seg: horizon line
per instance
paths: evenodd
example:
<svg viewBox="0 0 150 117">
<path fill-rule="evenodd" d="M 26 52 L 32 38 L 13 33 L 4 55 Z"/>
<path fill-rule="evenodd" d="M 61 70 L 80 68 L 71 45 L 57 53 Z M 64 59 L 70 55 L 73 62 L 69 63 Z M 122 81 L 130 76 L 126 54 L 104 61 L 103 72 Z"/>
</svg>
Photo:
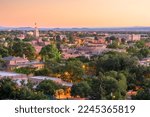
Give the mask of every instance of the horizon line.
<svg viewBox="0 0 150 117">
<path fill-rule="evenodd" d="M 77 26 L 63 27 L 59 26 L 61 27 L 52 27 L 48 26 L 50 27 L 44 26 L 38 26 L 38 28 L 129 28 L 134 27 L 134 28 L 138 27 L 136 28 L 141 27 L 150 27 L 150 26 L 101 26 L 103 27 L 99 26 L 96 27 L 92 26 L 94 27 L 90 26 Z M 0 25 L 0 28 L 36 28 L 32 26 L 4 26 Z"/>
</svg>

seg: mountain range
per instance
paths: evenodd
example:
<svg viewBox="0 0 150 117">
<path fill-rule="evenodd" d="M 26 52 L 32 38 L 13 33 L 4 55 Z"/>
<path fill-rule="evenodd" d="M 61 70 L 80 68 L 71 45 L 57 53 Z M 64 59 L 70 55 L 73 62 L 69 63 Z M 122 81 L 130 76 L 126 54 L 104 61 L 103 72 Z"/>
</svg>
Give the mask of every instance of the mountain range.
<svg viewBox="0 0 150 117">
<path fill-rule="evenodd" d="M 44 28 L 39 28 L 39 30 L 44 31 L 50 30 L 59 31 L 141 31 L 146 32 L 150 31 L 150 27 L 144 27 L 140 26 L 142 27 L 110 27 L 96 28 L 92 28 L 88 27 L 84 28 L 46 28 L 42 27 Z M 0 31 L 14 30 L 27 31 L 34 30 L 34 28 L 30 27 L 6 27 L 0 26 Z"/>
</svg>

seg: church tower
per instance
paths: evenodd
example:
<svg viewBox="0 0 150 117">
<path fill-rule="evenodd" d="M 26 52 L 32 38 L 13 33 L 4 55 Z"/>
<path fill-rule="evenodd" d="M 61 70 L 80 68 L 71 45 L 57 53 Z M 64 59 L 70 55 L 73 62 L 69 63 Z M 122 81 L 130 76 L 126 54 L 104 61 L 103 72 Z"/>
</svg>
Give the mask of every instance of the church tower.
<svg viewBox="0 0 150 117">
<path fill-rule="evenodd" d="M 37 24 L 35 22 L 35 28 L 34 35 L 36 39 L 39 38 L 39 31 L 37 27 Z"/>
</svg>

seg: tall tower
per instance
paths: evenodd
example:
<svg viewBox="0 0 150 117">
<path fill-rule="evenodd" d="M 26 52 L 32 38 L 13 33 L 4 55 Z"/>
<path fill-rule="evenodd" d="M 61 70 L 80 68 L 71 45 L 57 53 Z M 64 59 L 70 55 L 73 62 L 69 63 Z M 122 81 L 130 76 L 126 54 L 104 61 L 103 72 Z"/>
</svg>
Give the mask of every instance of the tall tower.
<svg viewBox="0 0 150 117">
<path fill-rule="evenodd" d="M 36 39 L 39 38 L 39 31 L 37 27 L 37 23 L 35 23 L 35 28 L 34 35 Z"/>
</svg>

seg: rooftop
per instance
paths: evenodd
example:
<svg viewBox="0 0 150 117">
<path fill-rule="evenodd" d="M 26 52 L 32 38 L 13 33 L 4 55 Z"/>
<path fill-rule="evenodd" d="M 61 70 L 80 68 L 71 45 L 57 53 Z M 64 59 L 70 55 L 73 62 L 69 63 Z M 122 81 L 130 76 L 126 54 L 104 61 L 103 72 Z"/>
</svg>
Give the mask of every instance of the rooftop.
<svg viewBox="0 0 150 117">
<path fill-rule="evenodd" d="M 14 76 L 25 75 L 23 74 L 22 74 L 11 72 L 0 71 L 0 75 L 1 77 L 10 76 Z"/>
<path fill-rule="evenodd" d="M 46 80 L 51 80 L 60 84 L 64 86 L 66 86 L 70 87 L 74 84 L 67 82 L 66 82 L 59 78 L 54 77 L 40 76 L 34 76 L 29 78 L 33 79 Z"/>
<path fill-rule="evenodd" d="M 33 79 L 38 79 L 45 80 L 46 78 L 46 80 L 59 81 L 57 80 L 61 81 L 61 79 L 53 77 L 41 76 L 32 76 L 34 77 L 29 77 Z"/>
<path fill-rule="evenodd" d="M 11 56 L 7 56 L 9 57 L 4 57 L 3 59 L 8 61 L 13 60 L 21 60 L 25 58 Z"/>
</svg>

